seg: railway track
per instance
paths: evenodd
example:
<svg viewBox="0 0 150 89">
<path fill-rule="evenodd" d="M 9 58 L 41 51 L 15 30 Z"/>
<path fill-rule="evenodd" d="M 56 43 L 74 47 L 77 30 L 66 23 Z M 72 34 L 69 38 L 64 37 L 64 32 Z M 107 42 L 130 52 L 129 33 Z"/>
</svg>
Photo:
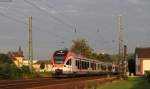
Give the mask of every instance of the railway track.
<svg viewBox="0 0 150 89">
<path fill-rule="evenodd" d="M 73 78 L 65 78 L 61 79 L 51 78 L 40 79 L 26 80 L 8 80 L 0 81 L 0 89 L 67 89 L 64 87 L 71 87 L 71 86 L 74 87 L 79 85 L 80 88 L 81 86 L 84 87 L 81 85 L 85 85 L 86 82 L 97 81 L 105 82 L 105 81 L 113 79 L 111 78 L 116 78 L 114 77 L 107 78 L 106 76 L 91 76 L 93 77 L 89 76 L 91 77 L 87 77 Z M 70 89 L 70 88 L 66 88 L 69 89 Z M 71 88 L 72 89 L 74 88 Z"/>
</svg>

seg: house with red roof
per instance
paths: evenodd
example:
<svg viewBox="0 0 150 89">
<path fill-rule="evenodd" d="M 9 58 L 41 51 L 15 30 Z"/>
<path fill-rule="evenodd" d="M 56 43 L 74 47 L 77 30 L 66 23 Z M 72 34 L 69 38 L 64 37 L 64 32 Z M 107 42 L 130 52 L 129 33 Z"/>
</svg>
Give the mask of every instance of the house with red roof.
<svg viewBox="0 0 150 89">
<path fill-rule="evenodd" d="M 13 60 L 13 61 L 16 65 L 18 67 L 22 67 L 23 63 L 23 59 L 24 57 L 23 52 L 20 46 L 18 50 L 19 51 L 15 51 L 11 52 L 13 51 L 9 52 L 8 51 L 8 55 L 11 60 Z"/>
<path fill-rule="evenodd" d="M 147 47 L 143 48 L 136 48 L 135 51 L 135 56 L 136 70 L 136 75 L 144 75 L 145 71 L 150 71 L 150 47 Z"/>
</svg>

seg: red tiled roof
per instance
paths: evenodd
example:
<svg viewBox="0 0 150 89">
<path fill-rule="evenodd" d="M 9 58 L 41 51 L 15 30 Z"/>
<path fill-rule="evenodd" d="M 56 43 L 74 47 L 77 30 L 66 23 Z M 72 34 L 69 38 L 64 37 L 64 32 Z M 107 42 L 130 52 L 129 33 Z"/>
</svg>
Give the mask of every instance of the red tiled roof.
<svg viewBox="0 0 150 89">
<path fill-rule="evenodd" d="M 135 54 L 139 55 L 138 56 L 138 58 L 150 58 L 150 47 L 145 47 L 147 48 L 136 48 L 135 50 Z"/>
</svg>

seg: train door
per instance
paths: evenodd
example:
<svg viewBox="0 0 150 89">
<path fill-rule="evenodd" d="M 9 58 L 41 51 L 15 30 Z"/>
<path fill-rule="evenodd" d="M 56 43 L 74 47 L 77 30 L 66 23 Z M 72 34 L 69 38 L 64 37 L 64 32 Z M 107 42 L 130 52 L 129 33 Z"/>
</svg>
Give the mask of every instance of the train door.
<svg viewBox="0 0 150 89">
<path fill-rule="evenodd" d="M 80 73 L 81 69 L 81 61 L 82 60 L 78 59 L 75 61 L 76 63 L 75 62 L 76 66 L 76 72 L 79 73 Z"/>
<path fill-rule="evenodd" d="M 68 71 L 68 73 L 72 73 L 72 59 L 70 58 L 67 62 L 65 66 L 66 67 L 66 71 Z"/>
</svg>

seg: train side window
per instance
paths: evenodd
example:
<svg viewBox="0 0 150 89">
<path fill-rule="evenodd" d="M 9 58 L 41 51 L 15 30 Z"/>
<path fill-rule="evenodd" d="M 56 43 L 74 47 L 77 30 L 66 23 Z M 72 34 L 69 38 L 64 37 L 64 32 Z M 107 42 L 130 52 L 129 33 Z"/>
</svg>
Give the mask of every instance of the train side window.
<svg viewBox="0 0 150 89">
<path fill-rule="evenodd" d="M 76 60 L 76 65 L 78 69 L 81 69 L 81 63 L 80 65 L 81 61 L 80 60 Z"/>
<path fill-rule="evenodd" d="M 104 64 L 102 64 L 101 67 L 102 70 L 106 70 L 106 65 Z"/>
<path fill-rule="evenodd" d="M 108 66 L 108 70 L 111 71 L 112 71 L 113 67 L 111 64 L 109 65 Z"/>
<path fill-rule="evenodd" d="M 86 62 L 82 63 L 84 64 L 84 69 L 86 69 Z"/>
<path fill-rule="evenodd" d="M 81 61 L 82 69 L 85 69 L 85 62 L 83 61 Z"/>
<path fill-rule="evenodd" d="M 87 68 L 89 68 L 89 62 L 87 62 Z"/>
<path fill-rule="evenodd" d="M 84 63 L 85 62 L 81 61 L 82 69 L 84 69 Z"/>
<path fill-rule="evenodd" d="M 87 62 L 87 65 L 89 69 L 89 62 Z"/>
<path fill-rule="evenodd" d="M 86 62 L 86 69 L 90 68 L 89 67 L 89 62 Z"/>
<path fill-rule="evenodd" d="M 91 67 L 93 71 L 94 70 L 96 69 L 96 64 L 95 63 L 91 63 Z"/>
<path fill-rule="evenodd" d="M 76 65 L 79 70 L 79 60 L 74 61 L 76 62 Z"/>
<path fill-rule="evenodd" d="M 81 68 L 82 70 L 81 60 L 79 60 L 79 66 L 78 64 L 80 70 Z"/>
<path fill-rule="evenodd" d="M 96 63 L 94 63 L 94 70 L 96 70 Z"/>
<path fill-rule="evenodd" d="M 98 64 L 98 70 L 100 70 L 100 64 Z"/>
<path fill-rule="evenodd" d="M 71 65 L 71 59 L 69 59 L 66 64 L 67 65 Z"/>
<path fill-rule="evenodd" d="M 77 67 L 79 70 L 79 60 L 77 60 Z"/>
</svg>

